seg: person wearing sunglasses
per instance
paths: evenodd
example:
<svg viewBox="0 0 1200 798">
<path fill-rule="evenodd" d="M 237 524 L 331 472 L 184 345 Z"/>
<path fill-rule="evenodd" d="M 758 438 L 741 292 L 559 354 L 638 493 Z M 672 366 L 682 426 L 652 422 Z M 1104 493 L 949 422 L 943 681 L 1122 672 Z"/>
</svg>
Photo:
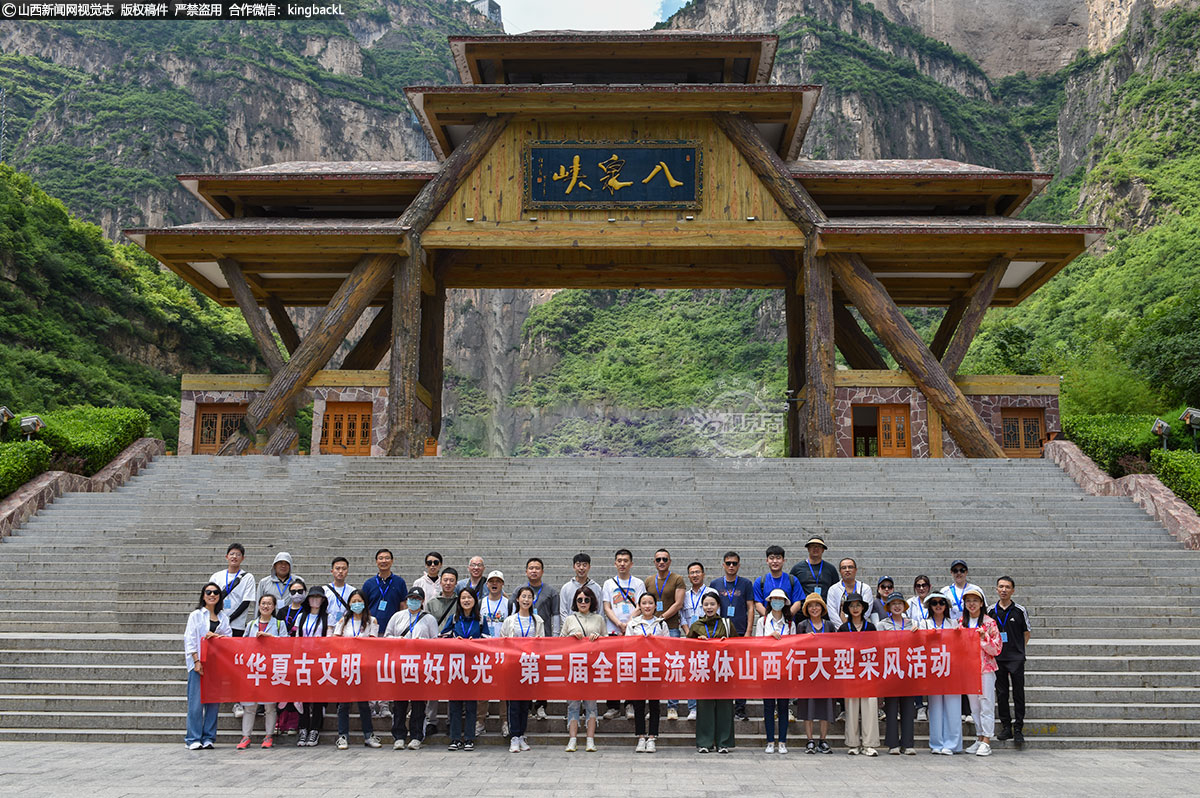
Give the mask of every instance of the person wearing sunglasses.
<svg viewBox="0 0 1200 798">
<path fill-rule="evenodd" d="M 717 591 L 720 604 L 719 615 L 730 622 L 733 637 L 749 637 L 753 634 L 756 609 L 754 602 L 754 586 L 748 578 L 739 576 L 740 564 L 740 555 L 735 551 L 726 551 L 722 559 L 724 574 L 711 582 L 710 587 Z M 747 718 L 746 699 L 736 699 L 734 703 L 735 718 Z"/>
<path fill-rule="evenodd" d="M 950 569 L 952 577 L 952 582 L 941 589 L 941 593 L 949 599 L 951 618 L 956 622 L 960 621 L 963 615 L 963 598 L 966 591 L 973 589 L 983 592 L 979 587 L 969 582 L 968 577 L 969 572 L 966 561 L 957 558 L 951 565 Z"/>
<path fill-rule="evenodd" d="M 279 608 L 276 613 L 276 617 L 284 624 L 287 636 L 295 636 L 296 621 L 303 609 L 308 591 L 306 584 L 302 578 L 296 577 L 289 586 L 289 594 L 290 602 Z M 299 731 L 300 710 L 294 702 L 280 703 L 277 715 L 276 735 L 294 735 Z"/>
<path fill-rule="evenodd" d="M 210 580 L 203 588 L 196 608 L 189 615 L 184 637 L 185 659 L 188 670 L 187 695 L 187 720 L 185 736 L 185 744 L 189 750 L 209 749 L 214 748 L 219 704 L 213 703 L 201 703 L 200 678 L 203 673 L 203 662 L 201 658 L 202 640 L 232 635 L 228 617 L 222 611 L 222 586 Z"/>
<path fill-rule="evenodd" d="M 932 754 L 949 756 L 962 751 L 962 725 L 960 717 L 961 695 L 932 695 L 928 697 L 929 744 Z M 939 592 L 927 596 L 925 602 L 928 618 L 914 621 L 921 625 L 917 628 L 939 630 L 956 628 L 955 622 L 949 618 L 949 600 Z"/>
<path fill-rule="evenodd" d="M 590 577 L 591 559 L 589 554 L 582 552 L 575 555 L 573 559 L 573 578 L 567 581 L 560 590 L 559 604 L 560 612 L 560 628 L 575 613 L 574 598 L 578 590 L 583 587 L 589 587 L 597 597 L 602 594 L 602 585 Z"/>
<path fill-rule="evenodd" d="M 426 604 L 441 593 L 440 574 L 443 558 L 439 552 L 431 551 L 425 556 L 423 573 L 413 583 L 413 587 L 421 588 L 425 595 Z"/>
<path fill-rule="evenodd" d="M 929 576 L 923 574 L 917 576 L 914 581 L 914 596 L 909 600 L 907 615 L 917 624 L 924 628 L 929 616 L 925 604 L 925 600 L 930 594 L 932 583 Z M 927 709 L 928 703 L 928 697 L 923 696 L 917 698 L 917 713 L 916 719 L 919 723 L 929 720 Z"/>
<path fill-rule="evenodd" d="M 593 589 L 587 585 L 578 588 L 573 598 L 572 605 L 575 609 L 562 625 L 560 636 L 584 640 L 594 641 L 607 634 L 606 620 L 597 610 L 599 601 Z M 567 701 L 567 714 L 569 739 L 565 750 L 570 753 L 577 752 L 577 733 L 582 709 L 586 716 L 586 752 L 595 752 L 595 730 L 597 722 L 597 701 Z"/>
<path fill-rule="evenodd" d="M 665 549 L 658 549 L 654 555 L 655 573 L 644 580 L 648 593 L 652 593 L 655 599 L 655 616 L 663 620 L 666 626 L 668 637 L 680 637 L 687 628 L 681 629 L 681 613 L 686 585 L 682 576 L 671 571 L 671 554 Z M 668 699 L 667 704 L 667 720 L 678 720 L 678 699 Z M 637 710 L 635 706 L 635 720 Z"/>
</svg>

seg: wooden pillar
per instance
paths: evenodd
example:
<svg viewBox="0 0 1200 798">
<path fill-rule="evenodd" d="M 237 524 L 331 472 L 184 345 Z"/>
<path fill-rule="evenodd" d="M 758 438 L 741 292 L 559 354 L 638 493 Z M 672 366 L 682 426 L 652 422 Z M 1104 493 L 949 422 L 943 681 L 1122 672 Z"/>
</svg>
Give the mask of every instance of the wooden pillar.
<svg viewBox="0 0 1200 798">
<path fill-rule="evenodd" d="M 958 297 L 951 301 L 935 333 L 930 349 L 939 360 L 944 356 L 947 348 L 958 326 L 967 305 L 967 300 L 963 297 Z"/>
<path fill-rule="evenodd" d="M 281 300 L 273 294 L 267 294 L 265 300 L 267 309 L 283 343 L 289 355 L 293 355 L 299 347 L 300 339 L 294 324 Z"/>
<path fill-rule="evenodd" d="M 843 290 L 899 363 L 911 376 L 927 399 L 930 408 L 941 415 L 943 421 L 966 456 L 1004 458 L 1003 450 L 942 366 L 921 339 L 861 258 L 842 254 L 830 254 L 827 259 Z"/>
<path fill-rule="evenodd" d="M 389 424 L 386 449 L 390 456 L 411 457 L 419 455 L 417 433 L 414 427 L 414 404 L 417 400 L 419 338 L 421 329 L 421 283 L 424 253 L 418 236 L 410 236 L 410 252 L 394 268 L 393 308 L 392 315 L 393 324 L 388 399 L 388 418 Z"/>
<path fill-rule="evenodd" d="M 786 270 L 785 309 L 788 380 L 787 387 L 791 397 L 797 397 L 804 385 L 806 371 L 805 350 L 805 322 L 804 301 L 798 290 L 799 270 L 794 267 Z M 787 405 L 785 454 L 789 457 L 804 457 L 802 422 L 799 401 L 789 401 Z M 793 262 L 797 259 L 792 255 Z"/>
<path fill-rule="evenodd" d="M 929 456 L 932 458 L 944 458 L 942 426 L 941 419 L 937 412 L 928 406 L 927 401 L 927 423 L 929 442 Z"/>
<path fill-rule="evenodd" d="M 806 454 L 810 457 L 837 457 L 835 426 L 835 389 L 834 385 L 835 353 L 832 289 L 832 276 L 827 258 L 815 256 L 810 248 L 806 248 L 803 261 L 804 311 L 806 330 L 805 363 L 806 402 L 804 406 Z"/>
<path fill-rule="evenodd" d="M 418 359 L 418 381 L 430 394 L 430 427 L 423 431 L 426 436 L 436 438 L 440 436 L 442 416 L 442 398 L 444 378 L 444 351 L 446 290 L 443 282 L 438 279 L 433 295 L 421 293 L 421 332 Z"/>
<path fill-rule="evenodd" d="M 833 315 L 836 347 L 843 355 L 848 365 L 853 369 L 876 370 L 884 370 L 889 367 L 871 340 L 862 330 L 852 312 L 838 301 L 833 306 Z"/>
<path fill-rule="evenodd" d="M 984 273 L 968 292 L 966 308 L 954 336 L 941 360 L 942 366 L 951 377 L 957 372 L 977 332 L 1007 269 L 1009 261 L 1006 257 L 1001 256 L 992 260 Z"/>
<path fill-rule="evenodd" d="M 374 370 L 387 354 L 392 342 L 392 303 L 389 301 L 383 305 L 363 335 L 343 361 L 341 368 L 345 370 Z"/>
</svg>

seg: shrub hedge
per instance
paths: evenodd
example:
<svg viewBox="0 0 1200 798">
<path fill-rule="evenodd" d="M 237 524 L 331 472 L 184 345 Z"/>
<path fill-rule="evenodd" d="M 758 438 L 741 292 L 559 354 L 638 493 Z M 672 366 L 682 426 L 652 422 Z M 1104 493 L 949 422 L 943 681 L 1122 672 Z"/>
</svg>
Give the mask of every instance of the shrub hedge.
<svg viewBox="0 0 1200 798">
<path fill-rule="evenodd" d="M 150 421 L 149 415 L 143 410 L 127 408 L 100 408 L 82 406 L 40 414 L 46 425 L 35 437 L 48 446 L 55 461 L 67 464 L 64 468 L 91 476 L 106 465 L 127 446 L 146 434 Z M 4 437 L 9 440 L 20 439 L 19 417 L 8 422 Z"/>
<path fill-rule="evenodd" d="M 0 499 L 4 498 L 28 481 L 47 469 L 52 455 L 52 449 L 41 441 L 19 441 L 0 445 Z"/>
<path fill-rule="evenodd" d="M 1067 438 L 1073 442 L 1101 468 L 1115 478 L 1128 474 L 1121 461 L 1127 458 L 1136 458 L 1149 461 L 1152 451 L 1161 450 L 1161 439 L 1150 432 L 1157 415 L 1098 414 L 1094 415 L 1069 415 L 1062 418 L 1063 430 Z M 1173 421 L 1174 417 L 1169 414 L 1163 418 L 1173 425 L 1168 444 L 1172 449 L 1191 445 L 1190 436 L 1185 437 L 1182 431 L 1182 425 Z"/>
<path fill-rule="evenodd" d="M 1200 512 L 1200 454 L 1188 451 L 1169 451 L 1157 450 L 1152 453 L 1151 462 L 1155 472 L 1161 481 L 1181 499 Z"/>
</svg>

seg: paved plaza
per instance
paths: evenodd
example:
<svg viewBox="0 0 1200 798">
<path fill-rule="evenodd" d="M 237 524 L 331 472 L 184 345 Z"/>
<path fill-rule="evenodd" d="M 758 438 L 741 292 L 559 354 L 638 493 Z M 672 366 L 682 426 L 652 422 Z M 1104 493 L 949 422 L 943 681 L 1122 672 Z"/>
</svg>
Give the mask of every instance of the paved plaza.
<svg viewBox="0 0 1200 798">
<path fill-rule="evenodd" d="M 671 795 L 699 798 L 707 796 L 873 794 L 888 796 L 1047 796 L 1144 794 L 1193 796 L 1200 773 L 1200 756 L 1190 751 L 1102 750 L 999 752 L 991 757 L 882 757 L 871 760 L 844 755 L 810 756 L 802 753 L 768 756 L 759 749 L 740 748 L 728 755 L 699 755 L 690 749 L 665 750 L 653 755 L 634 755 L 632 747 L 569 755 L 554 747 L 514 755 L 496 746 L 458 754 L 432 748 L 416 752 L 356 748 L 339 752 L 331 745 L 300 752 L 294 746 L 239 752 L 226 745 L 211 751 L 190 752 L 178 744 L 0 743 L 0 795 L 26 798 L 76 796 L 91 798 L 200 795 L 286 796 L 290 798 L 370 796 L 376 798 L 405 794 L 494 797 L 545 795 L 661 795 L 669 783 Z"/>
</svg>

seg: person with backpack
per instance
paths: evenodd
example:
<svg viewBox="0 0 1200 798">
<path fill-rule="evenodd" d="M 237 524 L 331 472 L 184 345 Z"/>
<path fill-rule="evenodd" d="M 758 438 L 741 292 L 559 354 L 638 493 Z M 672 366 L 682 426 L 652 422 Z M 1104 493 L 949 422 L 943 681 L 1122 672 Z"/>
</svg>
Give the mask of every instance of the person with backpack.
<svg viewBox="0 0 1200 798">
<path fill-rule="evenodd" d="M 405 609 L 393 615 L 384 633 L 384 637 L 407 639 L 433 639 L 438 637 L 438 629 L 433 616 L 424 611 L 425 590 L 415 585 L 407 594 Z M 391 731 L 394 741 L 393 750 L 420 750 L 425 736 L 425 700 L 420 700 L 406 701 L 393 701 L 391 706 L 392 722 Z"/>
<path fill-rule="evenodd" d="M 227 568 L 214 573 L 209 581 L 216 583 L 222 587 L 220 612 L 229 624 L 231 637 L 240 637 L 244 636 L 247 619 L 253 614 L 251 607 L 257 600 L 257 584 L 253 575 L 241 568 L 245 555 L 244 546 L 237 542 L 228 545 L 226 556 Z M 235 718 L 241 718 L 243 714 L 242 703 L 233 703 L 232 708 Z"/>
<path fill-rule="evenodd" d="M 347 582 L 349 563 L 345 557 L 338 556 L 331 563 L 332 581 L 324 587 L 329 602 L 330 614 L 330 624 L 336 624 L 349 609 L 349 596 L 356 588 Z"/>
<path fill-rule="evenodd" d="M 698 699 L 695 738 L 698 753 L 705 754 L 715 749 L 719 754 L 726 754 L 735 746 L 734 725 L 734 703 L 732 699 Z M 719 616 L 720 601 L 717 595 L 707 594 L 702 598 L 703 616 L 692 623 L 688 631 L 688 638 L 706 640 L 722 639 L 734 636 L 730 620 Z"/>
</svg>

